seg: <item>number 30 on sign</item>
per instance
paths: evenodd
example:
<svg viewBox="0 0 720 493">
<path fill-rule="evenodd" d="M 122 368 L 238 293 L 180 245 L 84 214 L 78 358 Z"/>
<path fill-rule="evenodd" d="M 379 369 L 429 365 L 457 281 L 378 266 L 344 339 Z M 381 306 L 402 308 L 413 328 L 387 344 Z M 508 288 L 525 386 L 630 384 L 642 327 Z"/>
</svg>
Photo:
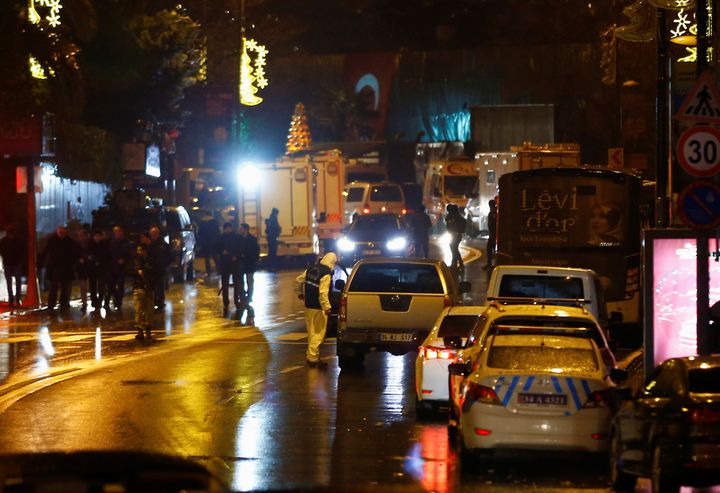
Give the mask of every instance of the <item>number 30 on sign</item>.
<svg viewBox="0 0 720 493">
<path fill-rule="evenodd" d="M 680 136 L 677 146 L 677 154 L 679 162 L 685 171 L 694 176 L 701 177 L 706 177 L 714 175 L 720 171 L 720 130 L 707 126 L 696 126 L 687 130 Z"/>
</svg>

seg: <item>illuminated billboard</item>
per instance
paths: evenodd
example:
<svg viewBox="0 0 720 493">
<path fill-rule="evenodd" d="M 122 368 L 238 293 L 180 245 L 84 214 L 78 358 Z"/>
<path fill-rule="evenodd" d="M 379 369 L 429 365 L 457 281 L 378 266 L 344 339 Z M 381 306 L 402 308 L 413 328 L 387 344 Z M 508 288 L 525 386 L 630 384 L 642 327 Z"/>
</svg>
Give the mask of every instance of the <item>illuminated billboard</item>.
<svg viewBox="0 0 720 493">
<path fill-rule="evenodd" d="M 697 355 L 697 273 L 696 266 L 697 232 L 688 230 L 647 230 L 645 234 L 644 288 L 646 305 L 645 320 L 646 368 L 656 366 L 667 358 Z M 720 300 L 720 264 L 711 255 L 708 259 L 710 281 L 709 288 L 709 306 Z M 717 246 L 715 238 L 709 238 L 709 252 L 714 252 Z"/>
</svg>

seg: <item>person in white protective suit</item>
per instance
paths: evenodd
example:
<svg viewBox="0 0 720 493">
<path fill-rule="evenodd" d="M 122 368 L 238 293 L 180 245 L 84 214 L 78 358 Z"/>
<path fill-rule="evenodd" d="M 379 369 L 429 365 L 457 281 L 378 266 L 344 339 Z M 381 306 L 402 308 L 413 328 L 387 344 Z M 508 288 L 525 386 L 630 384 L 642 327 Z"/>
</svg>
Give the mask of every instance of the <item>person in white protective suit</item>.
<svg viewBox="0 0 720 493">
<path fill-rule="evenodd" d="M 319 354 L 320 345 L 324 342 L 328 318 L 331 312 L 331 304 L 329 298 L 334 267 L 337 262 L 337 257 L 335 253 L 327 252 L 318 263 L 312 266 L 296 278 L 298 293 L 305 305 L 305 320 L 308 337 L 308 347 L 306 353 L 306 359 L 309 367 L 326 367 L 326 363 L 320 361 Z"/>
</svg>

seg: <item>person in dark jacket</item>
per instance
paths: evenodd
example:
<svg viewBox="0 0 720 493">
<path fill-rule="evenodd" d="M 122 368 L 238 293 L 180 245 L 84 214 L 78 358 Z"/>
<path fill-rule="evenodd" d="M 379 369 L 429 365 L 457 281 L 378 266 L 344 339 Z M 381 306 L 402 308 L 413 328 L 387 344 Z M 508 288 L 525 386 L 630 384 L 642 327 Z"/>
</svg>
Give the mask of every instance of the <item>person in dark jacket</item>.
<svg viewBox="0 0 720 493">
<path fill-rule="evenodd" d="M 78 255 L 76 265 L 76 277 L 78 281 L 80 290 L 81 308 L 81 313 L 86 313 L 87 307 L 89 284 L 90 258 L 90 248 L 91 240 L 89 231 L 83 228 L 78 231 L 77 237 L 78 249 Z"/>
<path fill-rule="evenodd" d="M 44 264 L 49 282 L 48 304 L 46 310 L 54 311 L 58 298 L 58 289 L 60 292 L 59 303 L 61 311 L 69 309 L 69 305 L 74 270 L 78 254 L 77 243 L 69 237 L 66 226 L 59 226 L 49 239 L 43 253 Z"/>
<path fill-rule="evenodd" d="M 154 265 L 154 271 L 158 273 L 159 281 L 154 285 L 155 301 L 155 307 L 156 311 L 162 311 L 165 306 L 165 280 L 167 276 L 167 270 L 171 262 L 171 254 L 169 245 L 162 236 L 159 227 L 153 226 L 150 230 L 150 243 L 148 247 L 148 255 L 150 260 Z"/>
<path fill-rule="evenodd" d="M 125 237 L 124 229 L 119 226 L 115 226 L 112 231 L 112 238 L 109 245 L 110 255 L 110 266 L 108 276 L 108 298 L 112 299 L 114 307 L 117 311 L 121 311 L 124 296 L 125 286 L 125 278 L 128 264 L 133 258 L 131 245 Z"/>
<path fill-rule="evenodd" d="M 415 211 L 409 218 L 409 223 L 413 238 L 415 250 L 415 256 L 421 258 L 429 258 L 429 241 L 430 231 L 432 227 L 432 222 L 430 218 L 426 213 L 425 205 L 420 204 Z"/>
<path fill-rule="evenodd" d="M 240 251 L 240 241 L 238 236 L 234 230 L 232 223 L 226 222 L 223 226 L 223 230 L 216 244 L 216 250 L 219 255 L 219 267 L 221 278 L 221 286 L 223 305 L 223 313 L 227 315 L 230 300 L 229 296 L 230 284 L 230 279 L 234 283 L 233 290 L 233 299 L 235 306 L 239 309 L 240 303 L 242 284 L 239 273 Z"/>
<path fill-rule="evenodd" d="M 254 275 L 256 271 L 260 251 L 257 238 L 250 233 L 250 226 L 246 223 L 242 223 L 239 228 L 240 244 L 240 271 L 239 282 L 242 295 L 244 300 L 248 303 L 252 302 L 254 287 Z"/>
<path fill-rule="evenodd" d="M 89 289 L 91 302 L 95 312 L 98 313 L 103 306 L 107 310 L 109 310 L 109 306 L 106 296 L 107 291 L 108 275 L 110 264 L 110 252 L 109 243 L 104 234 L 101 230 L 95 230 L 93 234 L 89 247 L 89 253 L 88 258 L 89 262 L 88 271 Z"/>
<path fill-rule="evenodd" d="M 495 200 L 488 201 L 489 211 L 487 219 L 487 223 L 489 235 L 486 246 L 486 255 L 487 259 L 484 267 L 483 268 L 487 270 L 492 268 L 493 258 L 495 250 L 496 244 L 497 213 L 497 209 Z"/>
<path fill-rule="evenodd" d="M 464 268 L 464 263 L 461 255 L 459 251 L 459 246 L 462 240 L 462 237 L 466 229 L 466 220 L 460 213 L 459 207 L 455 204 L 448 204 L 446 209 L 448 213 L 445 217 L 446 226 L 451 238 L 450 241 L 450 248 L 452 256 L 451 266 L 456 266 L 461 270 Z"/>
<path fill-rule="evenodd" d="M 26 247 L 25 242 L 16 235 L 15 227 L 11 225 L 6 228 L 6 236 L 0 239 L 0 255 L 2 258 L 4 274 L 7 286 L 8 296 L 8 302 L 11 307 L 20 306 L 21 300 L 21 296 L 22 276 L 24 269 Z M 13 292 L 13 285 L 16 287 Z"/>
<path fill-rule="evenodd" d="M 209 277 L 212 273 L 212 263 L 214 263 L 216 272 L 219 268 L 216 247 L 221 233 L 221 229 L 218 221 L 211 214 L 206 214 L 198 224 L 198 254 L 200 258 L 204 258 L 206 274 Z"/>
<path fill-rule="evenodd" d="M 135 338 L 139 340 L 151 337 L 151 321 L 155 296 L 156 283 L 163 282 L 163 272 L 158 270 L 158 264 L 150 259 L 149 251 L 151 240 L 147 233 L 141 233 L 140 243 L 136 248 L 135 254 L 132 259 L 133 303 L 135 313 L 134 318 L 134 325 L 137 332 Z"/>
<path fill-rule="evenodd" d="M 279 209 L 273 208 L 269 217 L 265 221 L 265 230 L 268 247 L 268 264 L 271 269 L 274 269 L 277 265 L 277 258 L 278 238 L 281 233 L 281 227 L 278 220 Z"/>
</svg>

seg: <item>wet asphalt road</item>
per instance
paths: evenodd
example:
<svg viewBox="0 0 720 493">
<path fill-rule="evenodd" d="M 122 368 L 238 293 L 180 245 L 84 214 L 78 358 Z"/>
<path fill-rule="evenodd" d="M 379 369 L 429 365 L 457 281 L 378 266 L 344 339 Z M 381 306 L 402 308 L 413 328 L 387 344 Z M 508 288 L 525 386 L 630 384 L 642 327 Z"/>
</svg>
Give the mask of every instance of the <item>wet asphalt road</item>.
<svg viewBox="0 0 720 493">
<path fill-rule="evenodd" d="M 345 489 L 454 492 L 461 491 L 609 491 L 605 463 L 585 456 L 510 456 L 463 470 L 448 443 L 444 417 L 420 422 L 414 414 L 414 355 L 369 354 L 363 371 L 351 373 L 338 370 L 332 339 L 322 349 L 322 358 L 330 364 L 325 371 L 304 366 L 305 337 L 301 302 L 292 295 L 295 272 L 257 273 L 254 326 L 220 315 L 216 279 L 171 287 L 165 313 L 157 317 L 158 329 L 152 342 L 134 341 L 129 310 L 114 315 L 84 316 L 77 311 L 63 316 L 36 314 L 0 319 L 0 369 L 4 384 L 0 389 L 0 453 L 91 450 L 139 450 L 184 456 L 203 463 L 234 490 L 245 491 L 329 487 L 332 491 Z M 481 302 L 486 279 L 481 260 L 468 264 L 465 278 L 474 283 L 470 301 Z"/>
</svg>

